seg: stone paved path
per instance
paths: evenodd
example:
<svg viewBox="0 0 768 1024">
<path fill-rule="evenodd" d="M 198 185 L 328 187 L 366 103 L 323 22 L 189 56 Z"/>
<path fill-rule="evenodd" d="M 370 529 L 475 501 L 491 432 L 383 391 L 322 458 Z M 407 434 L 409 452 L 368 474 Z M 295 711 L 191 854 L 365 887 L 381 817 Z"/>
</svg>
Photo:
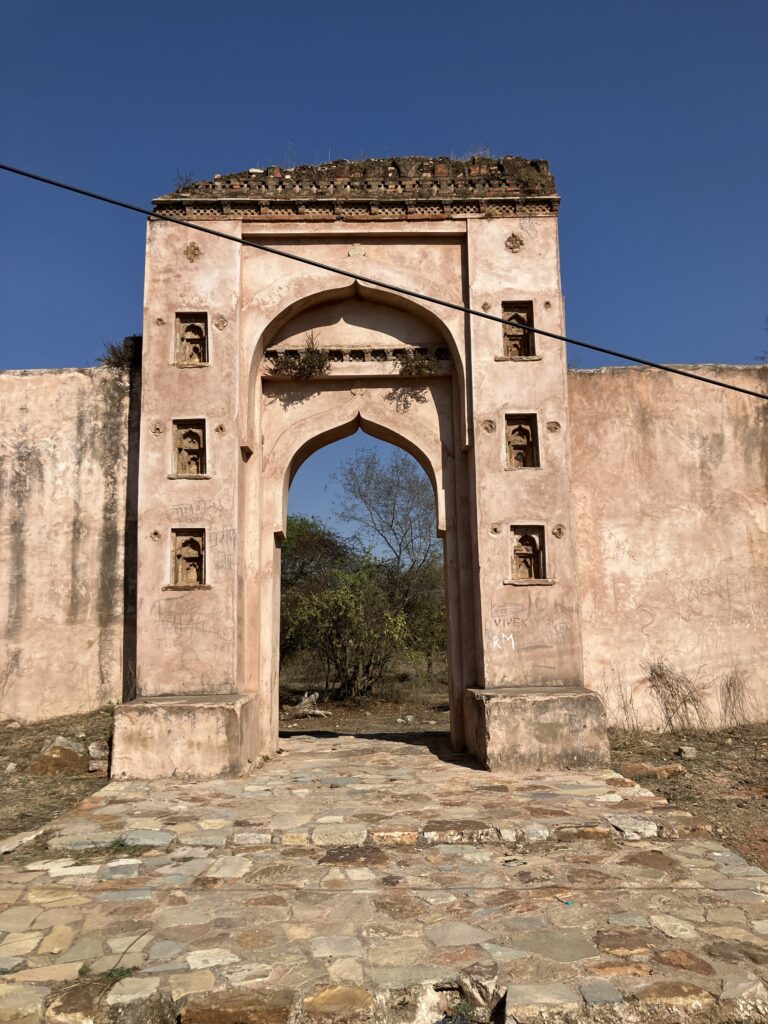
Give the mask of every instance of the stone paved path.
<svg viewBox="0 0 768 1024">
<path fill-rule="evenodd" d="M 22 842 L 0 860 L 0 1021 L 65 1023 L 99 1021 L 211 1024 L 368 1021 L 383 1024 L 433 1024 L 444 1019 L 483 1021 L 768 1021 L 768 876 L 710 838 L 702 824 L 612 771 L 519 774 L 487 774 L 438 746 L 398 740 L 294 736 L 284 742 L 286 750 L 251 778 L 202 782 L 112 783 L 47 829 L 45 856 L 27 863 Z"/>
</svg>

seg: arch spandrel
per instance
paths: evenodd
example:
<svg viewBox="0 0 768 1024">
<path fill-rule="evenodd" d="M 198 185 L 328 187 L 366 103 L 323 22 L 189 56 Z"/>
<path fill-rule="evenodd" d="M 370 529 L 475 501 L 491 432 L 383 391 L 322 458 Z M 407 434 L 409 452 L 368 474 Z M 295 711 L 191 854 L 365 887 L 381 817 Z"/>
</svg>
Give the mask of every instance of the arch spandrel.
<svg viewBox="0 0 768 1024">
<path fill-rule="evenodd" d="M 395 320 L 400 334 L 408 334 L 405 326 L 409 318 L 413 321 L 413 337 L 423 337 L 432 334 L 439 344 L 449 350 L 460 415 L 459 439 L 462 447 L 468 446 L 466 381 L 464 363 L 464 343 L 456 340 L 463 337 L 464 326 L 461 314 L 447 311 L 444 319 L 425 303 L 356 282 L 340 287 L 316 287 L 328 283 L 328 272 L 317 273 L 318 280 L 308 280 L 306 274 L 295 280 L 295 297 L 286 303 L 285 289 L 274 289 L 274 316 L 264 325 L 264 304 L 261 305 L 262 315 L 257 317 L 252 303 L 243 310 L 242 329 L 246 349 L 244 365 L 250 366 L 241 408 L 247 410 L 245 427 L 240 441 L 255 449 L 252 440 L 258 432 L 261 381 L 264 376 L 264 353 L 272 345 L 287 337 L 302 336 L 313 329 L 322 330 L 323 324 L 313 323 L 313 310 L 322 320 L 324 310 L 356 300 L 360 316 L 369 326 L 372 339 L 375 322 L 375 309 L 398 311 L 390 315 L 389 327 Z M 381 376 L 374 365 L 361 367 L 358 377 Z M 410 273 L 406 286 L 417 289 L 421 286 Z M 362 306 L 370 302 L 370 309 L 362 314 Z M 249 340 L 259 334 L 251 350 Z M 390 336 L 385 331 L 379 335 L 383 340 Z"/>
</svg>

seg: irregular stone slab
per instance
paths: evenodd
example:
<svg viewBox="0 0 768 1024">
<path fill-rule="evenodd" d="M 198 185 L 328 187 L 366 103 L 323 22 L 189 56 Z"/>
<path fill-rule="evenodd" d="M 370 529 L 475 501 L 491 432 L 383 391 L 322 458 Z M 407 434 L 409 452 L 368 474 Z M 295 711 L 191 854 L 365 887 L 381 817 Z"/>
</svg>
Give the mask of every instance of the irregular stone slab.
<svg viewBox="0 0 768 1024">
<path fill-rule="evenodd" d="M 120 842 L 123 837 L 122 833 L 117 831 L 96 831 L 81 833 L 61 834 L 54 836 L 47 841 L 48 850 L 80 850 L 99 849 Z"/>
<path fill-rule="evenodd" d="M 225 991 L 199 996 L 193 996 L 184 1002 L 179 1013 L 179 1024 L 290 1024 L 295 995 L 289 990 L 262 990 L 250 989 L 246 991 Z"/>
<path fill-rule="evenodd" d="M 304 998 L 302 1002 L 302 1010 L 308 1023 L 316 1021 L 330 1022 L 334 1021 L 340 1024 L 350 1024 L 357 1020 L 369 1020 L 374 1003 L 372 994 L 359 986 L 334 986 L 321 989 L 313 994 Z"/>
<path fill-rule="evenodd" d="M 22 984 L 7 984 L 0 981 L 0 1023 L 13 1022 L 13 1024 L 38 1024 L 42 1018 L 43 1004 L 46 989 Z"/>
<path fill-rule="evenodd" d="M 580 985 L 581 994 L 588 1007 L 610 1005 L 616 1003 L 621 1003 L 623 1000 L 623 994 L 611 983 L 602 979 L 597 979 L 584 982 Z"/>
<path fill-rule="evenodd" d="M 762 981 L 742 975 L 725 978 L 720 998 L 723 1003 L 734 1003 L 747 1002 L 768 1005 L 768 989 Z"/>
<path fill-rule="evenodd" d="M 555 830 L 554 834 L 557 841 L 562 842 L 606 840 L 612 838 L 614 832 L 606 825 L 597 823 L 573 824 L 572 825 L 558 826 Z"/>
<path fill-rule="evenodd" d="M 714 1006 L 715 1000 L 711 993 L 699 987 L 686 982 L 676 981 L 660 981 L 639 989 L 634 995 L 640 1004 L 650 1004 L 660 1007 L 670 1007 L 683 1008 L 693 1011 L 702 1011 Z"/>
<path fill-rule="evenodd" d="M 37 947 L 43 936 L 43 933 L 39 931 L 31 932 L 10 932 L 4 938 L 0 940 L 0 956 L 6 957 L 17 956 L 23 956 L 32 953 Z"/>
<path fill-rule="evenodd" d="M 686 940 L 696 940 L 698 937 L 698 932 L 691 924 L 679 918 L 669 915 L 650 915 L 650 920 L 652 925 L 657 928 L 670 938 Z"/>
<path fill-rule="evenodd" d="M 325 825 L 316 827 L 312 833 L 312 842 L 316 845 L 322 847 L 353 847 L 362 846 L 367 838 L 367 829 L 363 827 L 340 825 Z"/>
<path fill-rule="evenodd" d="M 234 845 L 239 846 L 267 846 L 272 843 L 273 835 L 271 831 L 261 830 L 248 830 L 234 833 L 233 840 Z"/>
<path fill-rule="evenodd" d="M 191 969 L 207 968 L 220 965 L 238 962 L 241 958 L 226 948 L 211 948 L 192 951 L 186 955 L 186 959 Z"/>
<path fill-rule="evenodd" d="M 55 927 L 45 936 L 38 949 L 38 954 L 60 954 L 66 952 L 70 947 L 74 939 L 75 931 L 70 925 L 60 925 Z"/>
<path fill-rule="evenodd" d="M 424 936 L 438 947 L 471 945 L 489 941 L 493 938 L 488 932 L 460 921 L 454 921 L 429 927 L 424 930 Z"/>
<path fill-rule="evenodd" d="M 29 871 L 48 871 L 52 869 L 70 866 L 76 862 L 71 858 L 57 858 L 32 862 L 24 866 L 24 870 Z"/>
<path fill-rule="evenodd" d="M 108 1005 L 122 1005 L 146 999 L 155 993 L 159 985 L 159 978 L 135 977 L 121 979 L 107 992 L 106 1001 Z"/>
<path fill-rule="evenodd" d="M 205 872 L 205 876 L 212 878 L 233 879 L 242 878 L 253 868 L 253 864 L 249 858 L 240 856 L 224 856 L 215 860 L 208 870 Z"/>
<path fill-rule="evenodd" d="M 217 984 L 215 974 L 210 970 L 199 970 L 169 975 L 167 981 L 172 999 L 177 1001 L 184 996 L 212 990 Z"/>
<path fill-rule="evenodd" d="M 41 911 L 39 907 L 13 907 L 0 913 L 0 931 L 7 932 L 20 932 L 28 930 L 36 918 L 40 915 Z"/>
<path fill-rule="evenodd" d="M 167 848 L 175 841 L 177 837 L 174 833 L 165 831 L 149 829 L 135 829 L 127 831 L 124 837 L 124 841 L 127 846 Z"/>
<path fill-rule="evenodd" d="M 707 977 L 715 976 L 716 972 L 713 966 L 705 960 L 684 949 L 672 949 L 659 951 L 652 958 L 654 962 L 698 974 Z"/>
<path fill-rule="evenodd" d="M 0 959 L 0 975 L 4 975 L 15 971 L 19 968 L 23 967 L 26 961 L 23 956 L 10 957 L 6 956 L 2 956 Z"/>
<path fill-rule="evenodd" d="M 310 940 L 310 947 L 314 956 L 319 957 L 349 957 L 362 956 L 364 952 L 361 942 L 354 936 L 340 935 L 342 936 L 319 936 Z"/>
<path fill-rule="evenodd" d="M 607 820 L 621 834 L 623 839 L 631 841 L 658 837 L 658 824 L 654 821 L 640 816 L 628 815 L 608 815 Z"/>
<path fill-rule="evenodd" d="M 171 960 L 184 950 L 185 946 L 172 940 L 159 940 L 152 943 L 147 952 L 149 961 L 157 961 Z"/>
<path fill-rule="evenodd" d="M 619 957 L 625 957 L 648 954 L 660 944 L 660 939 L 658 933 L 651 929 L 641 928 L 628 929 L 620 929 L 599 931 L 595 937 L 595 943 L 602 952 L 611 954 Z"/>
<path fill-rule="evenodd" d="M 528 1021 L 541 1021 L 549 1011 L 555 1011 L 561 1013 L 579 1013 L 583 1008 L 583 1002 L 580 994 L 575 988 L 562 984 L 526 984 L 511 986 L 507 989 L 505 1007 L 505 1024 L 524 1024 Z"/>
<path fill-rule="evenodd" d="M 597 956 L 600 950 L 586 937 L 581 929 L 571 928 L 563 929 L 540 930 L 515 935 L 513 940 L 519 948 L 539 955 L 547 959 L 562 963 L 569 963 Z"/>
<path fill-rule="evenodd" d="M 101 878 L 106 880 L 118 878 L 129 878 L 138 877 L 144 866 L 142 861 L 137 858 L 122 858 L 110 862 L 100 868 L 99 874 Z"/>
<path fill-rule="evenodd" d="M 55 983 L 73 980 L 78 977 L 79 972 L 83 965 L 83 961 L 70 962 L 23 969 L 10 976 L 9 980 L 34 983 Z"/>
</svg>

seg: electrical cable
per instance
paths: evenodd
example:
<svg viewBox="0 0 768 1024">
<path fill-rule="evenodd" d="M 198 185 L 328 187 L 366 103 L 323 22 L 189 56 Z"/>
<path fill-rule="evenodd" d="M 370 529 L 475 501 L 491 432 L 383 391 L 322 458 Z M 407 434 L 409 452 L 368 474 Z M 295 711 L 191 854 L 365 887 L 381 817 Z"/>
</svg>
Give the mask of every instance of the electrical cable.
<svg viewBox="0 0 768 1024">
<path fill-rule="evenodd" d="M 500 316 L 375 279 L 350 271 L 323 263 L 295 253 L 290 253 L 250 239 L 240 238 L 218 230 L 145 208 L 5 164 L 0 162 L 1 170 L 111 205 L 147 216 L 152 219 L 170 222 L 197 231 L 333 273 L 364 283 L 462 313 L 502 324 L 509 323 Z M 768 394 L 751 390 L 711 378 L 677 367 L 663 364 L 565 336 L 536 327 L 519 324 L 524 330 L 606 355 L 653 368 L 768 401 Z"/>
</svg>

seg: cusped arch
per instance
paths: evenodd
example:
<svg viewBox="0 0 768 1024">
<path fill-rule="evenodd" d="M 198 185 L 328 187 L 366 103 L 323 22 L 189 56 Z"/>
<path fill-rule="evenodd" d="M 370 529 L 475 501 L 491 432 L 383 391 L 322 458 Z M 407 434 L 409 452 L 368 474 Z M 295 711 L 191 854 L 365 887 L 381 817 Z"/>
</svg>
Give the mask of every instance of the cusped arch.
<svg viewBox="0 0 768 1024">
<path fill-rule="evenodd" d="M 302 422 L 297 429 L 285 432 L 269 454 L 265 472 L 270 464 L 282 468 L 282 486 L 273 490 L 270 506 L 265 511 L 271 531 L 278 537 L 284 537 L 287 524 L 289 488 L 301 465 L 317 451 L 360 430 L 378 439 L 392 444 L 413 456 L 425 472 L 432 486 L 436 503 L 436 533 L 441 536 L 445 533 L 446 507 L 440 447 L 429 444 L 428 439 L 407 428 L 397 427 L 365 415 L 358 410 L 351 417 L 347 409 L 340 409 L 336 421 L 329 424 L 327 415 L 313 417 Z"/>
</svg>

